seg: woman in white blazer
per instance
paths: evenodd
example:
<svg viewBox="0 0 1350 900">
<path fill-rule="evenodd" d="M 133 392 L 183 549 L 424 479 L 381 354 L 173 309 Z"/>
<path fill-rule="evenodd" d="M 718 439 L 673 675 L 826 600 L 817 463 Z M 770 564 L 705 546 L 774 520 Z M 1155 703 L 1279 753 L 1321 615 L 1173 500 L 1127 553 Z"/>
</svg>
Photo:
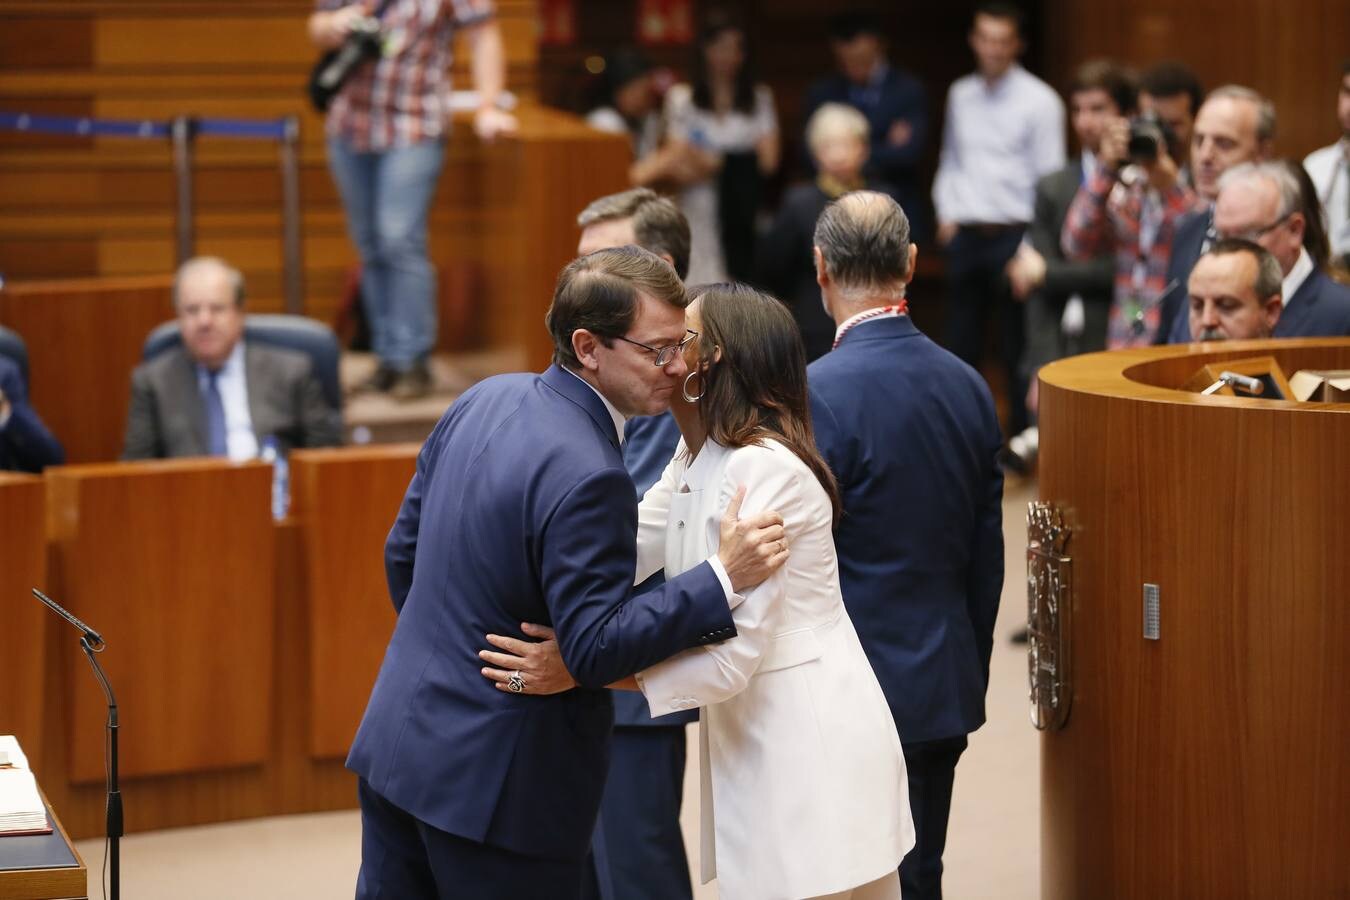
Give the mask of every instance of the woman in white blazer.
<svg viewBox="0 0 1350 900">
<path fill-rule="evenodd" d="M 654 717 L 687 708 L 700 708 L 702 881 L 717 877 L 723 900 L 798 900 L 821 897 L 884 900 L 901 897 L 896 869 L 914 842 L 904 761 L 891 713 L 841 600 L 832 530 L 839 503 L 833 477 L 814 446 L 809 421 L 804 353 L 792 317 L 778 300 L 739 284 L 706 287 L 687 309 L 688 328 L 700 335 L 686 350 L 691 374 L 673 410 L 684 435 L 676 456 L 640 504 L 637 583 L 661 568 L 674 576 L 717 552 L 720 519 L 740 486 L 745 486 L 742 514 L 771 509 L 783 515 L 790 552 L 787 564 L 760 586 L 732 600 L 737 637 L 720 644 L 693 648 L 638 674 L 626 687 L 640 687 Z"/>
</svg>

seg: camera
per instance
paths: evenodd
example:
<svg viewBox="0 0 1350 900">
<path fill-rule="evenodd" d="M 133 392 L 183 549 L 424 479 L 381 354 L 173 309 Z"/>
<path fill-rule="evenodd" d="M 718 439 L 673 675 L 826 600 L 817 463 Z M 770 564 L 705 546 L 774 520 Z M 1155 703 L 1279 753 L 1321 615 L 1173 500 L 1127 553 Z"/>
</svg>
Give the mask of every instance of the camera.
<svg viewBox="0 0 1350 900">
<path fill-rule="evenodd" d="M 1157 160 L 1161 151 L 1168 151 L 1175 143 L 1176 138 L 1170 127 L 1153 112 L 1146 112 L 1130 120 L 1129 136 L 1127 148 L 1130 159 L 1137 163 L 1151 163 Z"/>
<path fill-rule="evenodd" d="M 353 71 L 368 60 L 378 58 L 382 53 L 383 39 L 378 18 L 366 17 L 357 20 L 353 23 L 343 44 L 335 50 L 323 56 L 312 71 L 309 86 L 310 99 L 318 111 L 326 111 L 329 104 Z"/>
</svg>

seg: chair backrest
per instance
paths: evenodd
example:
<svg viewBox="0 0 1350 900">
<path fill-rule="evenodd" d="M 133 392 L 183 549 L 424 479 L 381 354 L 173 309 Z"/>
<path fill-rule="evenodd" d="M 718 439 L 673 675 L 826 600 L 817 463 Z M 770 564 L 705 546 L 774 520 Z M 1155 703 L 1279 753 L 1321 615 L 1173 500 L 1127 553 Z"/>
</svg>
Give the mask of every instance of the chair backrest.
<svg viewBox="0 0 1350 900">
<path fill-rule="evenodd" d="M 25 342 L 17 333 L 0 325 L 0 355 L 9 358 L 17 364 L 26 383 L 28 382 L 29 370 L 28 354 Z"/>
<path fill-rule="evenodd" d="M 328 326 L 307 317 L 281 314 L 249 314 L 245 320 L 245 341 L 303 352 L 310 357 L 315 375 L 321 385 L 325 398 L 334 409 L 342 410 L 342 395 L 339 374 L 340 349 L 336 336 Z M 147 361 L 170 349 L 181 346 L 182 338 L 178 321 L 171 321 L 162 324 L 151 331 L 144 344 L 142 358 Z"/>
</svg>

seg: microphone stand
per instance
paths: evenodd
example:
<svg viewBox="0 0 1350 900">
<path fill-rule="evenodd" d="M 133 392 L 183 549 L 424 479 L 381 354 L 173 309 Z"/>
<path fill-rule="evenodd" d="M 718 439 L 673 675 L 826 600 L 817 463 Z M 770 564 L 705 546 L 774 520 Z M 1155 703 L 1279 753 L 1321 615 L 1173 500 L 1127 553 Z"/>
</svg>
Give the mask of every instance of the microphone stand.
<svg viewBox="0 0 1350 900">
<path fill-rule="evenodd" d="M 106 697 L 108 706 L 107 733 L 107 766 L 106 833 L 109 844 L 110 894 L 112 900 L 120 900 L 120 837 L 124 834 L 123 809 L 118 777 L 118 710 L 112 686 L 95 656 L 106 649 L 106 643 L 99 633 L 90 628 L 36 588 L 31 592 L 52 611 L 81 631 L 80 644 Z"/>
</svg>

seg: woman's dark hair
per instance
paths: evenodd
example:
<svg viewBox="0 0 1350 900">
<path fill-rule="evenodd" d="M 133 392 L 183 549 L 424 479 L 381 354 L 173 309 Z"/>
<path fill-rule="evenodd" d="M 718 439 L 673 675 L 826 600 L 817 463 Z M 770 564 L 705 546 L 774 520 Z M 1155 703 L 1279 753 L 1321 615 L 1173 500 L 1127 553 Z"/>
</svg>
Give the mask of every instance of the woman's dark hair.
<svg viewBox="0 0 1350 900">
<path fill-rule="evenodd" d="M 712 10 L 705 19 L 697 41 L 694 46 L 694 56 L 690 71 L 693 104 L 700 109 L 713 110 L 712 94 L 704 54 L 706 47 L 727 31 L 740 32 L 743 44 L 744 61 L 736 76 L 733 99 L 733 108 L 747 114 L 753 113 L 755 105 L 755 70 L 749 34 L 737 18 L 724 10 Z"/>
<path fill-rule="evenodd" d="M 1326 268 L 1330 257 L 1330 244 L 1322 204 L 1314 184 L 1304 167 L 1298 160 L 1286 158 L 1280 161 L 1288 170 L 1298 183 L 1301 201 L 1299 210 L 1304 214 L 1305 226 L 1303 240 L 1303 245 L 1317 267 Z"/>
<path fill-rule="evenodd" d="M 784 303 L 743 283 L 702 285 L 690 290 L 689 300 L 701 299 L 702 330 L 698 339 L 699 359 L 709 364 L 701 374 L 703 386 L 699 407 L 709 437 L 727 448 L 740 448 L 771 437 L 791 449 L 811 471 L 829 497 L 836 522 L 841 510 L 837 481 L 815 445 L 809 409 L 805 353 L 796 323 Z M 713 361 L 720 347 L 720 360 Z"/>
</svg>

